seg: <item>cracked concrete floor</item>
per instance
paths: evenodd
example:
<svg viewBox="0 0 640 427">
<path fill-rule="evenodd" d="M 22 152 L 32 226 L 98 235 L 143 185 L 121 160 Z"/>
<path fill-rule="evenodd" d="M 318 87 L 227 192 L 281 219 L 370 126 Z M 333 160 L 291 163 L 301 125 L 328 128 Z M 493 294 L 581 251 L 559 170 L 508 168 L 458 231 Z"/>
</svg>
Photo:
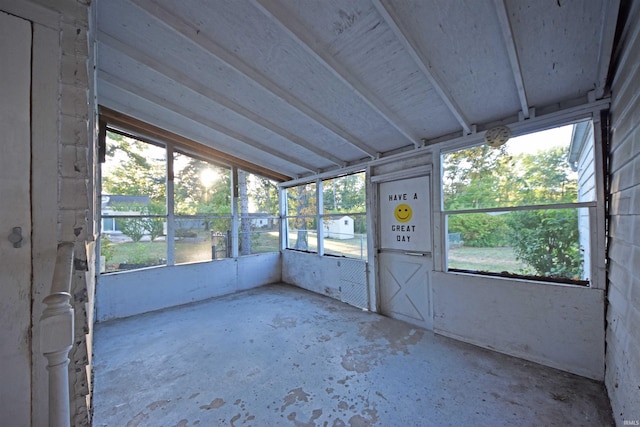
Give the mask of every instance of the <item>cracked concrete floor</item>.
<svg viewBox="0 0 640 427">
<path fill-rule="evenodd" d="M 614 425 L 603 384 L 557 370 L 469 345 L 287 285 L 272 285 L 190 305 L 96 325 L 94 340 L 94 426 L 320 426 L 442 426 L 470 424 L 477 426 L 601 426 Z"/>
</svg>

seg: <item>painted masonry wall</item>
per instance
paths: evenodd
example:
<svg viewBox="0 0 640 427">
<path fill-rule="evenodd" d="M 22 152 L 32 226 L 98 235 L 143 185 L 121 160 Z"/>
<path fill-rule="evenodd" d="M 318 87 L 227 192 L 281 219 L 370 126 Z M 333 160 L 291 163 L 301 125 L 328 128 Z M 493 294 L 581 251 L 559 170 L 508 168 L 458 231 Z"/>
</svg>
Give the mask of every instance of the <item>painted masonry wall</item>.
<svg viewBox="0 0 640 427">
<path fill-rule="evenodd" d="M 101 275 L 96 292 L 96 322 L 126 317 L 228 294 L 280 281 L 281 275 L 280 253 L 266 253 L 235 258 L 165 267 L 150 268 L 134 271 Z"/>
<path fill-rule="evenodd" d="M 326 256 L 320 256 L 316 254 L 285 250 L 282 254 L 282 281 L 307 290 L 336 299 L 357 307 L 369 309 L 369 293 L 367 281 L 367 263 L 363 260 Z"/>
<path fill-rule="evenodd" d="M 42 299 L 50 292 L 57 242 L 71 241 L 76 243 L 75 267 L 72 290 L 75 313 L 75 344 L 70 354 L 71 412 L 71 424 L 77 426 L 89 425 L 88 396 L 90 392 L 89 357 L 91 350 L 91 325 L 93 274 L 89 266 L 93 264 L 94 240 L 91 222 L 92 203 L 88 187 L 93 173 L 91 157 L 93 150 L 93 110 L 88 102 L 91 92 L 93 76 L 87 72 L 90 53 L 87 38 L 89 23 L 89 8 L 85 1 L 67 0 L 49 0 L 27 1 L 0 0 L 0 10 L 32 22 L 33 38 L 33 70 L 31 111 L 32 119 L 32 175 L 31 179 L 32 219 L 32 275 L 31 294 L 32 302 L 31 357 L 31 402 L 26 402 L 31 411 L 31 426 L 44 426 L 48 424 L 48 384 L 45 359 L 40 352 L 39 319 L 43 310 Z M 19 425 L 10 420 L 2 419 L 8 425 Z"/>
<path fill-rule="evenodd" d="M 630 2 L 622 5 L 621 15 L 626 21 L 614 59 L 614 76 L 612 84 L 610 171 L 609 279 L 608 288 L 606 375 L 605 382 L 611 401 L 614 416 L 620 426 L 626 420 L 636 422 L 640 420 L 640 2 Z"/>
</svg>

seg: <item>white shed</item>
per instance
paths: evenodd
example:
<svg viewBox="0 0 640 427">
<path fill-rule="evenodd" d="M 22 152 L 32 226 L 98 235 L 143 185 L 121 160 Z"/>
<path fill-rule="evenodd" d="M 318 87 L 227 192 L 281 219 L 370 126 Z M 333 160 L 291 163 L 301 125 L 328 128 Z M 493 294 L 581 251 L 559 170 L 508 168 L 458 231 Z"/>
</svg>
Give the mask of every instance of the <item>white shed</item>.
<svg viewBox="0 0 640 427">
<path fill-rule="evenodd" d="M 354 219 L 348 216 L 342 216 L 344 217 L 329 220 L 325 221 L 324 224 L 325 237 L 333 239 L 350 239 L 354 238 Z"/>
</svg>

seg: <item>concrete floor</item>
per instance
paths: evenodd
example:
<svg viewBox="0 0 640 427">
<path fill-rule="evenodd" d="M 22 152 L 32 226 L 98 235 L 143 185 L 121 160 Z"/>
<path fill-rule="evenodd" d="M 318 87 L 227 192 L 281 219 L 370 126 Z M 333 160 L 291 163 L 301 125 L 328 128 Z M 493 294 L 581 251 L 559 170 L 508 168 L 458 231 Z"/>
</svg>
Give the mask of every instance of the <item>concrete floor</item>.
<svg viewBox="0 0 640 427">
<path fill-rule="evenodd" d="M 580 377 L 462 343 L 286 285 L 272 285 L 196 304 L 96 325 L 94 340 L 94 426 L 300 426 L 445 426 L 462 425 L 485 426 L 614 426 L 609 404 L 602 384 Z"/>
</svg>

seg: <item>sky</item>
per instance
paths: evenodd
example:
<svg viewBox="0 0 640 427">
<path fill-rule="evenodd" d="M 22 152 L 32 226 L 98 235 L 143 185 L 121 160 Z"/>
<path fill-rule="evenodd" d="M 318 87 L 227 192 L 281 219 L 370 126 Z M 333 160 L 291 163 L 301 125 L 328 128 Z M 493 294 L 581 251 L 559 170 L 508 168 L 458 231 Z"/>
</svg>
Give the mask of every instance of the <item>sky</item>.
<svg viewBox="0 0 640 427">
<path fill-rule="evenodd" d="M 539 150 L 545 150 L 552 147 L 561 146 L 568 146 L 571 140 L 573 124 L 560 127 L 511 138 L 508 144 L 508 151 L 513 154 L 530 153 L 534 153 Z"/>
</svg>

